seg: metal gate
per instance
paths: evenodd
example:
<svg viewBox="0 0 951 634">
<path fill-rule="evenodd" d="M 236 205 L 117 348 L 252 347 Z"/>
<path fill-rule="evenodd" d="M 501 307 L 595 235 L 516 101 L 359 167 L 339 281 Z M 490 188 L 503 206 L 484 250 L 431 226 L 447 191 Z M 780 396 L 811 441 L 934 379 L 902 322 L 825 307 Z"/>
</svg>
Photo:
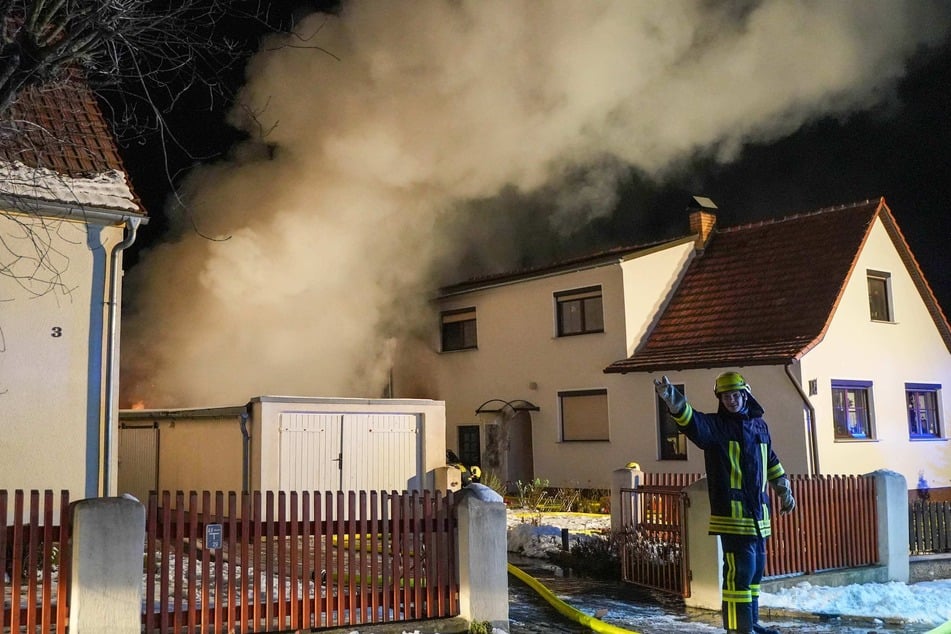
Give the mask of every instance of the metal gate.
<svg viewBox="0 0 951 634">
<path fill-rule="evenodd" d="M 620 533 L 622 578 L 627 582 L 686 597 L 690 596 L 689 561 L 686 546 L 686 508 L 688 501 L 686 494 L 680 487 L 646 486 L 635 489 L 620 489 L 622 528 Z"/>
</svg>

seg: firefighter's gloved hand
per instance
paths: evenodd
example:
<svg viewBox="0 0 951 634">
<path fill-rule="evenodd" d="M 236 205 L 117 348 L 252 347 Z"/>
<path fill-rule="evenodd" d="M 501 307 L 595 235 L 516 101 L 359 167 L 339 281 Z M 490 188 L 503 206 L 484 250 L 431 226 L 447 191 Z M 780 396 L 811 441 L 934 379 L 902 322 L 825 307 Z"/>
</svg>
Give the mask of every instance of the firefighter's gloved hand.
<svg viewBox="0 0 951 634">
<path fill-rule="evenodd" d="M 686 398 L 670 382 L 665 374 L 661 379 L 654 379 L 655 390 L 658 395 L 665 403 L 671 413 L 675 416 L 683 412 L 686 406 Z"/>
<path fill-rule="evenodd" d="M 780 503 L 780 514 L 783 515 L 790 513 L 796 508 L 796 502 L 792 494 L 788 479 L 785 477 L 781 477 L 770 482 L 776 493 Z"/>
</svg>

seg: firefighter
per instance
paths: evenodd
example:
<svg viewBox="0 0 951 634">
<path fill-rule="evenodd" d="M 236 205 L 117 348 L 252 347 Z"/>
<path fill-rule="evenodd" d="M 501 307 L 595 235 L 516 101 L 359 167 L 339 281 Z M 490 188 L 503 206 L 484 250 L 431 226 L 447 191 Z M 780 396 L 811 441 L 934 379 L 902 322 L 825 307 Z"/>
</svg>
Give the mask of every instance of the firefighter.
<svg viewBox="0 0 951 634">
<path fill-rule="evenodd" d="M 694 410 L 683 395 L 670 382 L 666 376 L 654 380 L 656 392 L 666 404 L 679 428 L 704 454 L 711 512 L 708 533 L 719 536 L 723 558 L 722 613 L 723 625 L 729 634 L 780 634 L 776 630 L 758 624 L 758 600 L 765 563 L 765 540 L 771 532 L 767 482 L 776 490 L 782 515 L 793 511 L 796 506 L 783 466 L 773 450 L 768 427 L 763 418 L 764 410 L 753 396 L 749 385 L 740 373 L 731 371 L 720 374 L 715 380 L 714 391 L 719 403 L 717 413 L 709 414 Z"/>
<path fill-rule="evenodd" d="M 482 475 L 480 467 L 476 465 L 466 466 L 453 451 L 447 449 L 447 464 L 459 469 L 461 473 L 461 484 L 463 487 L 467 486 L 471 483 L 479 483 Z"/>
</svg>

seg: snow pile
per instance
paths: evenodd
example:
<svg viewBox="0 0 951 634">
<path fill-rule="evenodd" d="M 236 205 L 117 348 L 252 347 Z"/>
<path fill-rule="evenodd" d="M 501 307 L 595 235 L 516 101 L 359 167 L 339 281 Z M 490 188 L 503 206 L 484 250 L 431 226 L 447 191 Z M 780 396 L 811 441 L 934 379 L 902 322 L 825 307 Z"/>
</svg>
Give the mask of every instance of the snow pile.
<svg viewBox="0 0 951 634">
<path fill-rule="evenodd" d="M 816 586 L 805 581 L 791 588 L 781 589 L 775 593 L 761 593 L 760 605 L 764 607 L 787 609 L 799 612 L 857 617 L 868 617 L 934 625 L 938 625 L 951 619 L 951 579 L 916 583 L 911 585 L 899 582 L 860 584 L 836 587 Z"/>
<path fill-rule="evenodd" d="M 513 553 L 534 558 L 546 558 L 549 553 L 561 551 L 563 542 L 562 529 L 568 529 L 568 546 L 569 550 L 577 543 L 584 540 L 601 539 L 597 534 L 607 531 L 610 527 L 610 516 L 606 515 L 571 513 L 534 513 L 509 511 L 508 516 L 507 551 Z"/>
<path fill-rule="evenodd" d="M 0 195 L 30 198 L 40 200 L 106 209 L 118 209 L 136 212 L 140 211 L 133 199 L 132 193 L 123 173 L 113 170 L 84 177 L 69 177 L 45 168 L 34 168 L 18 162 L 0 162 Z"/>
</svg>

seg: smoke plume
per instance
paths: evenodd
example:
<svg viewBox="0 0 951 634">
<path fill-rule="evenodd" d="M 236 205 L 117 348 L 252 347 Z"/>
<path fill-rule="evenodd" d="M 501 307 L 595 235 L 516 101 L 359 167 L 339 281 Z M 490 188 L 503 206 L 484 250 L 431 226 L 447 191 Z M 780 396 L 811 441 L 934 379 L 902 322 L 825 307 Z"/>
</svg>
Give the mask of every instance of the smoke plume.
<svg viewBox="0 0 951 634">
<path fill-rule="evenodd" d="M 436 267 L 448 267 L 457 244 L 438 228 L 467 201 L 498 199 L 501 193 L 559 192 L 542 212 L 552 232 L 565 232 L 614 210 L 618 179 L 631 167 L 659 181 L 697 153 L 730 162 L 746 144 L 773 141 L 818 118 L 871 108 L 886 100 L 910 57 L 943 36 L 947 7 L 914 0 L 696 2 L 436 0 L 346 3 L 338 15 L 315 14 L 298 23 L 295 34 L 267 38 L 247 68 L 247 81 L 229 121 L 251 136 L 224 161 L 194 169 L 181 193 L 200 234 L 183 220 L 164 243 L 149 251 L 127 277 L 127 309 L 123 329 L 123 401 L 166 407 L 241 403 L 258 394 L 380 396 L 396 339 L 415 330 L 435 327 L 424 313 Z M 491 226 L 476 219 L 474 235 L 491 236 Z"/>
</svg>

